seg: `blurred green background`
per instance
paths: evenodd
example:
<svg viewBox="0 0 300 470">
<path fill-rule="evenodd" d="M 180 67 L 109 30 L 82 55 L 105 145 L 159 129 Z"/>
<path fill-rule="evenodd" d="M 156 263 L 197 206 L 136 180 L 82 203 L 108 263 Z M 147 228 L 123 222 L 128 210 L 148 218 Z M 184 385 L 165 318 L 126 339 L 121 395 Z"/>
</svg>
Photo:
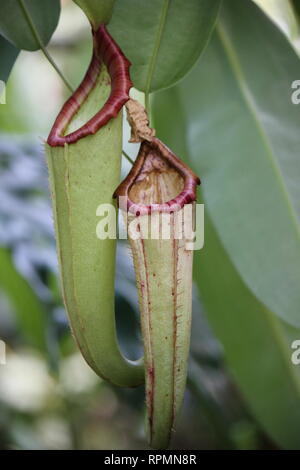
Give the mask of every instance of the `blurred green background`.
<svg viewBox="0 0 300 470">
<path fill-rule="evenodd" d="M 291 363 L 291 341 L 300 339 L 299 290 L 299 235 L 299 206 L 296 189 L 300 186 L 299 156 L 300 108 L 290 102 L 292 80 L 300 79 L 299 58 L 296 53 L 298 28 L 296 19 L 286 20 L 285 9 L 278 11 L 275 24 L 249 0 L 228 0 L 222 11 L 219 25 L 203 55 L 190 74 L 173 87 L 155 94 L 152 98 L 153 121 L 161 138 L 199 173 L 204 185 L 200 197 L 206 206 L 205 248 L 196 254 L 192 338 L 188 383 L 184 405 L 170 448 L 177 449 L 267 449 L 300 448 L 300 367 Z M 63 82 L 40 51 L 33 52 L 21 51 L 7 83 L 6 104 L 0 106 L 0 339 L 6 343 L 6 365 L 0 365 L 0 449 L 146 449 L 144 430 L 144 388 L 119 390 L 100 380 L 84 362 L 71 337 L 60 293 L 51 208 L 43 143 L 59 110 L 69 93 Z M 58 26 L 47 48 L 73 86 L 79 83 L 89 63 L 92 47 L 87 19 L 73 2 L 64 0 Z M 116 312 L 120 342 L 124 351 L 133 359 L 141 354 L 137 299 L 132 263 L 128 246 L 120 242 L 118 247 L 116 289 Z M 124 122 L 124 149 L 134 159 L 138 146 L 127 144 L 129 131 Z M 292 202 L 289 209 L 284 206 L 282 184 Z M 278 182 L 270 169 L 274 163 L 283 178 Z M 123 158 L 123 176 L 131 166 Z M 289 222 L 289 210 L 295 215 L 295 227 Z M 290 28 L 297 28 L 291 46 Z"/>
</svg>

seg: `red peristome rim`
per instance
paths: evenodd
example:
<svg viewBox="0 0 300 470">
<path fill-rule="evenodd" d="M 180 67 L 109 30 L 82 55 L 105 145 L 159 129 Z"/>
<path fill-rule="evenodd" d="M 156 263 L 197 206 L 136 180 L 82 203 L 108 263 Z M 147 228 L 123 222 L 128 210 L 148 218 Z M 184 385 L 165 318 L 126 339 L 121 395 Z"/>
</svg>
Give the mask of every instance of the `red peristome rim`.
<svg viewBox="0 0 300 470">
<path fill-rule="evenodd" d="M 186 165 L 162 142 L 157 138 L 153 138 L 151 142 L 143 141 L 140 148 L 139 153 L 133 167 L 125 179 L 115 191 L 114 196 L 116 198 L 123 197 L 127 197 L 127 210 L 137 216 L 149 214 L 156 212 L 161 212 L 168 213 L 175 212 L 184 207 L 184 205 L 194 202 L 196 199 L 196 191 L 197 187 L 200 183 L 199 177 Z M 141 170 L 150 150 L 155 151 L 183 176 L 184 180 L 184 188 L 180 194 L 173 199 L 161 204 L 153 204 L 147 205 L 134 203 L 128 196 L 130 190 Z"/>
<path fill-rule="evenodd" d="M 51 146 L 64 146 L 65 143 L 71 144 L 76 142 L 80 139 L 89 135 L 94 134 L 112 118 L 117 116 L 122 107 L 129 100 L 129 91 L 132 86 L 129 73 L 130 63 L 106 29 L 105 25 L 101 25 L 98 30 L 93 32 L 94 46 L 92 59 L 86 74 L 83 80 L 77 89 L 69 99 L 65 103 L 55 121 L 48 138 L 47 143 Z M 111 80 L 111 93 L 101 110 L 97 113 L 81 127 L 68 135 L 63 135 L 63 133 L 72 119 L 95 85 L 97 80 L 102 61 L 107 67 Z"/>
</svg>

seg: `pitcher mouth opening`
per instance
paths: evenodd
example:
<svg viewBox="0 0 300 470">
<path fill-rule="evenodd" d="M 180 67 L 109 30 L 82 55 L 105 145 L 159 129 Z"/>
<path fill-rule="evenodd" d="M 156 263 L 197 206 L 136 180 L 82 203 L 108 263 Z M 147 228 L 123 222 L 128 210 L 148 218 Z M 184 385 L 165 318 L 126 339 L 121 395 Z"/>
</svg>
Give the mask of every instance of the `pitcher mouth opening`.
<svg viewBox="0 0 300 470">
<path fill-rule="evenodd" d="M 95 31 L 93 31 L 93 55 L 89 67 L 83 80 L 76 90 L 63 106 L 55 121 L 48 138 L 47 143 L 51 146 L 63 146 L 67 143 L 69 144 L 77 142 L 78 140 L 91 134 L 95 134 L 99 129 L 108 123 L 110 119 L 115 118 L 129 98 L 129 91 L 132 86 L 129 71 L 130 63 L 108 32 L 104 24 Z M 110 94 L 103 106 L 95 115 L 84 124 L 76 130 L 65 135 L 65 133 L 70 123 L 97 83 L 97 79 L 101 70 L 102 64 L 106 65 L 111 81 L 111 87 Z"/>
<path fill-rule="evenodd" d="M 151 141 L 143 141 L 140 148 L 137 158 L 130 172 L 114 193 L 114 197 L 118 198 L 123 197 L 127 199 L 127 211 L 137 216 L 149 214 L 156 212 L 164 212 L 169 213 L 177 211 L 184 207 L 184 205 L 191 203 L 196 200 L 196 189 L 200 182 L 199 177 L 195 174 L 164 144 L 157 138 L 152 138 Z"/>
</svg>

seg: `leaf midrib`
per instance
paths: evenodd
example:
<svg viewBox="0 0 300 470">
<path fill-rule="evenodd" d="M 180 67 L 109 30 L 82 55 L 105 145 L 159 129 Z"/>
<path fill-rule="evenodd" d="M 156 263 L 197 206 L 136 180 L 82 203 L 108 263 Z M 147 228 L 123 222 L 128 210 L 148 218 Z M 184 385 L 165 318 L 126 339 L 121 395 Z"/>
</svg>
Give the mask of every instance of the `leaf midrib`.
<svg viewBox="0 0 300 470">
<path fill-rule="evenodd" d="M 217 33 L 223 46 L 224 51 L 227 57 L 241 94 L 253 118 L 254 122 L 265 146 L 266 154 L 270 161 L 276 178 L 282 191 L 288 210 L 288 212 L 296 230 L 297 236 L 300 241 L 300 228 L 298 218 L 292 203 L 279 165 L 278 164 L 275 156 L 268 136 L 260 120 L 251 96 L 251 92 L 247 84 L 246 78 L 244 74 L 236 52 L 235 51 L 233 44 L 221 23 L 221 21 L 219 21 L 216 27 Z"/>
<path fill-rule="evenodd" d="M 163 0 L 163 4 L 161 10 L 159 22 L 155 41 L 154 42 L 154 46 L 150 60 L 148 72 L 146 79 L 145 92 L 146 96 L 150 93 L 151 85 L 155 69 L 162 36 L 165 24 L 166 24 L 166 20 L 169 7 L 170 0 Z"/>
</svg>

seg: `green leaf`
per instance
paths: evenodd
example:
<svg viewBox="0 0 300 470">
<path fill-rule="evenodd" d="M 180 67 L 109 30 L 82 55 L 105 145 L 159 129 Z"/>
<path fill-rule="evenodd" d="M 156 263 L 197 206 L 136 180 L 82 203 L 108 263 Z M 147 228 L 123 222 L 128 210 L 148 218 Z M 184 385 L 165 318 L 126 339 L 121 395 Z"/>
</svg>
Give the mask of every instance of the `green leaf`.
<svg viewBox="0 0 300 470">
<path fill-rule="evenodd" d="M 95 3 L 95 0 L 73 0 L 84 12 L 95 30 L 100 24 L 104 23 L 108 23 L 111 17 L 113 8 L 114 6 L 115 0 L 97 0 Z"/>
<path fill-rule="evenodd" d="M 188 125 L 188 146 L 191 160 L 203 181 L 203 193 L 207 208 L 218 234 L 234 265 L 249 288 L 269 309 L 290 323 L 299 326 L 300 284 L 300 161 L 299 157 L 300 139 L 299 127 L 300 117 L 300 107 L 291 102 L 291 84 L 300 74 L 300 64 L 298 58 L 285 38 L 251 1 L 228 0 L 222 14 L 222 20 L 202 60 L 194 70 L 178 87 L 179 96 Z"/>
<path fill-rule="evenodd" d="M 292 365 L 291 358 L 291 342 L 300 338 L 300 331 L 285 324 L 259 302 L 243 282 L 230 260 L 218 237 L 209 215 L 209 204 L 205 205 L 205 244 L 203 250 L 195 252 L 195 278 L 205 305 L 208 318 L 217 335 L 224 347 L 227 363 L 251 411 L 268 435 L 280 446 L 291 449 L 300 447 L 300 385 L 299 366 Z M 155 95 L 153 112 L 158 134 L 169 146 L 190 165 L 190 148 L 186 138 L 189 134 L 178 86 Z M 206 116 L 202 116 L 197 119 L 205 120 Z M 203 178 L 203 187 L 207 183 Z"/>
<path fill-rule="evenodd" d="M 292 1 L 292 5 L 294 9 L 296 16 L 299 22 L 300 18 L 300 4 L 299 0 L 290 0 Z"/>
<path fill-rule="evenodd" d="M 288 38 L 292 39 L 296 37 L 298 33 L 298 25 L 297 20 L 293 6 L 290 0 L 253 0 L 276 25 L 281 29 Z"/>
<path fill-rule="evenodd" d="M 298 55 L 300 55 L 300 29 L 299 20 L 297 16 L 298 12 L 299 6 L 298 0 L 293 1 L 291 0 L 253 0 L 285 35 L 288 39 L 294 48 Z"/>
<path fill-rule="evenodd" d="M 300 54 L 300 49 L 296 47 L 295 41 L 299 36 L 299 27 L 296 12 L 291 1 L 292 0 L 253 0 L 264 12 L 281 30 L 286 36 L 294 46 L 298 53 Z"/>
<path fill-rule="evenodd" d="M 219 10 L 220 0 L 160 0 L 116 0 L 113 16 L 109 28 L 111 33 L 132 63 L 132 77 L 135 87 L 147 93 L 171 86 L 183 77 L 195 63 L 206 45 L 214 25 Z"/>
<path fill-rule="evenodd" d="M 0 80 L 6 82 L 17 57 L 19 52 L 19 50 L 1 36 L 0 37 L 0 54 L 1 58 L 0 67 Z"/>
<path fill-rule="evenodd" d="M 45 46 L 49 41 L 57 25 L 60 13 L 60 4 L 59 0 L 3 0 L 1 3 L 0 32 L 7 40 L 14 44 L 17 48 L 27 50 L 36 50 L 40 48 L 41 44 Z"/>
<path fill-rule="evenodd" d="M 18 325 L 29 342 L 40 350 L 45 350 L 46 346 L 45 338 L 46 322 L 45 313 L 35 293 L 27 282 L 19 273 L 14 266 L 10 254 L 4 248 L 0 248 L 0 289 L 5 292 L 14 306 Z"/>
<path fill-rule="evenodd" d="M 292 348 L 288 336 L 294 339 L 300 339 L 300 331 L 288 327 L 256 299 L 242 281 L 228 257 L 217 236 L 208 216 L 205 225 L 205 236 L 206 240 L 205 249 L 196 253 L 195 266 L 196 280 L 206 307 L 208 318 L 214 330 L 224 347 L 226 358 L 236 381 L 253 414 L 257 418 L 267 434 L 280 446 L 290 449 L 300 448 L 300 383 L 299 366 L 294 365 L 291 361 Z"/>
</svg>

